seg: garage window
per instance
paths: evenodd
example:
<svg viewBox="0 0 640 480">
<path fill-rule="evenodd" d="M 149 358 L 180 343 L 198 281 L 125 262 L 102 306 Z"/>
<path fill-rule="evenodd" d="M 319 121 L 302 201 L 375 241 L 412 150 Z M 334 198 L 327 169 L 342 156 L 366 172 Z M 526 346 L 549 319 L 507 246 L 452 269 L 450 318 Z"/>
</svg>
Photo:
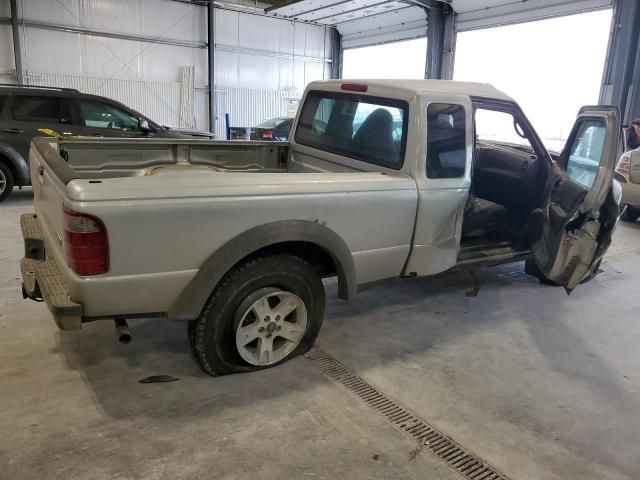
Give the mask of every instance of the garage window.
<svg viewBox="0 0 640 480">
<path fill-rule="evenodd" d="M 295 136 L 297 143 L 369 163 L 393 169 L 400 169 L 403 163 L 406 141 L 406 123 L 408 108 L 407 102 L 390 99 L 349 94 L 322 92 L 310 92 L 307 96 L 301 113 Z"/>
<path fill-rule="evenodd" d="M 432 103 L 427 110 L 427 160 L 426 164 L 427 178 L 456 178 L 464 176 L 466 163 L 466 126 L 465 111 L 462 105 L 438 103 Z"/>
</svg>

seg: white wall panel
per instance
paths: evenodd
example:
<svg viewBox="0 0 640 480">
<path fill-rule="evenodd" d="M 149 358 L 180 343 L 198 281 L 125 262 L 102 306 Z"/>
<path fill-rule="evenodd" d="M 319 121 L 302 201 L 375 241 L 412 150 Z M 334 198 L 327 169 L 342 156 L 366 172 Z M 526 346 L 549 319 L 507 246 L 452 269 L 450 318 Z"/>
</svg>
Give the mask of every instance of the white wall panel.
<svg viewBox="0 0 640 480">
<path fill-rule="evenodd" d="M 179 80 L 180 68 L 184 66 L 196 66 L 196 85 L 205 85 L 207 81 L 206 50 L 186 47 L 145 43 L 135 41 L 107 38 L 74 33 L 53 31 L 26 27 L 23 31 L 23 63 L 25 70 L 77 75 L 102 76 L 137 80 L 146 79 L 171 82 Z"/>
<path fill-rule="evenodd" d="M 13 43 L 11 25 L 0 25 L 0 71 L 4 72 L 7 70 L 15 70 Z"/>
<path fill-rule="evenodd" d="M 247 88 L 255 88 L 277 90 L 279 86 L 279 63 L 277 58 L 246 54 L 238 54 L 238 79 L 237 86 Z"/>
<path fill-rule="evenodd" d="M 218 9 L 215 12 L 215 29 L 216 43 L 220 43 L 226 45 L 232 45 L 237 46 L 239 42 L 238 34 L 239 30 L 238 12 L 226 10 Z"/>
<path fill-rule="evenodd" d="M 244 88 L 266 89 L 284 91 L 303 91 L 307 83 L 314 80 L 325 78 L 326 72 L 325 66 L 331 50 L 331 39 L 330 32 L 326 27 L 233 11 L 216 10 L 216 55 L 215 66 L 217 87 L 238 86 Z"/>
<path fill-rule="evenodd" d="M 203 15 L 203 7 L 167 0 L 59 0 L 21 0 L 23 17 L 33 21 L 129 34 L 133 33 L 145 36 L 160 36 L 189 41 L 206 41 L 206 15 Z"/>
</svg>

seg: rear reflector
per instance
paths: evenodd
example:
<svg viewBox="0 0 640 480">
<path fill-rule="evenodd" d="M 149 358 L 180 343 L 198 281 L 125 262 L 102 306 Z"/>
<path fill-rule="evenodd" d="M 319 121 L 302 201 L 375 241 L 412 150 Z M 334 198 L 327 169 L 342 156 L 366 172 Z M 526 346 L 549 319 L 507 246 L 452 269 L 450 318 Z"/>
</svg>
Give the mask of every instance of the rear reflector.
<svg viewBox="0 0 640 480">
<path fill-rule="evenodd" d="M 352 83 L 344 83 L 340 86 L 342 90 L 360 92 L 366 92 L 368 89 L 368 85 L 364 84 Z"/>
<path fill-rule="evenodd" d="M 104 274 L 109 270 L 109 247 L 106 229 L 102 221 L 96 217 L 64 208 L 65 240 L 65 248 L 68 262 L 71 269 L 79 275 L 88 276 Z"/>
</svg>

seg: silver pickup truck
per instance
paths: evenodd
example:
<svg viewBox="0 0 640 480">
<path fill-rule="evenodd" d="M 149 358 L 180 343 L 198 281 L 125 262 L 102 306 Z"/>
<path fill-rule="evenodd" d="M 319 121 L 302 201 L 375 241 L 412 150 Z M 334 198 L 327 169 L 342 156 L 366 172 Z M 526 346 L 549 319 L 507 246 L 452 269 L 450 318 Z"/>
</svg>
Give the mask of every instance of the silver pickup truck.
<svg viewBox="0 0 640 480">
<path fill-rule="evenodd" d="M 29 156 L 36 211 L 20 218 L 26 249 L 22 262 L 23 296 L 45 300 L 61 330 L 80 329 L 84 323 L 111 318 L 122 331 L 128 319 L 153 317 L 187 321 L 189 342 L 203 369 L 213 375 L 254 370 L 275 365 L 309 349 L 321 328 L 325 301 L 322 278 L 337 277 L 339 298 L 349 299 L 367 285 L 389 278 L 432 275 L 451 270 L 525 260 L 527 273 L 564 286 L 569 292 L 592 273 L 609 245 L 618 214 L 620 187 L 613 179 L 619 133 L 619 113 L 614 107 L 598 106 L 582 108 L 563 153 L 554 162 L 519 107 L 511 98 L 488 85 L 442 81 L 358 81 L 349 83 L 337 80 L 308 85 L 288 143 L 158 139 L 34 139 Z"/>
</svg>

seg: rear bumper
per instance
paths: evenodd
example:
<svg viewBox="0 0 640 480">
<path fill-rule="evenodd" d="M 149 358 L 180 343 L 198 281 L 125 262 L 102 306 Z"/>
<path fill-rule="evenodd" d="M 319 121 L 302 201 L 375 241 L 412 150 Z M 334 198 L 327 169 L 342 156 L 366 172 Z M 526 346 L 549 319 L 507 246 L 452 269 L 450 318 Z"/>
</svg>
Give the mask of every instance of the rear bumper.
<svg viewBox="0 0 640 480">
<path fill-rule="evenodd" d="M 61 330 L 77 330 L 81 328 L 83 310 L 81 305 L 70 300 L 68 287 L 58 265 L 54 259 L 46 255 L 44 236 L 41 230 L 36 214 L 23 214 L 20 219 L 25 248 L 25 255 L 21 262 L 23 297 L 40 301 L 44 300 L 52 314 L 56 324 Z"/>
</svg>

